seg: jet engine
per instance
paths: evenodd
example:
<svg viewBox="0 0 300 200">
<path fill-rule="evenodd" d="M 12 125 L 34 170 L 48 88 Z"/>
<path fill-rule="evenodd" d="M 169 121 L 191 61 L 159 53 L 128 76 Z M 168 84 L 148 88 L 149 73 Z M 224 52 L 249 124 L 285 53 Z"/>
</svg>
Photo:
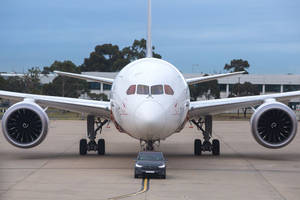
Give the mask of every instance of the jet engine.
<svg viewBox="0 0 300 200">
<path fill-rule="evenodd" d="M 17 147 L 22 148 L 31 148 L 36 146 L 40 144 L 45 138 L 47 134 L 48 130 L 48 126 L 49 120 L 47 115 L 43 109 L 38 105 L 35 102 L 25 101 L 15 104 L 8 109 L 5 113 L 2 119 L 2 127 L 3 133 L 8 142 Z"/>
<path fill-rule="evenodd" d="M 297 126 L 298 124 L 295 113 L 286 105 L 273 100 L 265 103 L 258 107 L 252 116 L 251 121 L 252 134 L 257 142 L 263 146 L 267 148 L 277 149 L 285 146 L 289 144 L 294 138 L 297 132 Z"/>
</svg>

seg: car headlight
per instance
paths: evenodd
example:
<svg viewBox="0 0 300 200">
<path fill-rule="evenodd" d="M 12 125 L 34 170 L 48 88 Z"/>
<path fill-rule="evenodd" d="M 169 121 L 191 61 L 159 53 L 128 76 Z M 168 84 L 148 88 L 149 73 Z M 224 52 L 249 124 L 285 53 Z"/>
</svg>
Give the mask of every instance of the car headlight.
<svg viewBox="0 0 300 200">
<path fill-rule="evenodd" d="M 136 167 L 141 168 L 142 166 L 138 164 L 135 164 Z"/>
<path fill-rule="evenodd" d="M 160 168 L 165 168 L 165 164 L 158 166 Z"/>
</svg>

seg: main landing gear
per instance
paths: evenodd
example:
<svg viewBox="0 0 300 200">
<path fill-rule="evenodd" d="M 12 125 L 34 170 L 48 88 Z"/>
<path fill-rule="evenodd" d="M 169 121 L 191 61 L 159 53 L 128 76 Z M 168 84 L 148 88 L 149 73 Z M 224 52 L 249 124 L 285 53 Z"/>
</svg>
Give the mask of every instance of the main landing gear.
<svg viewBox="0 0 300 200">
<path fill-rule="evenodd" d="M 95 119 L 95 117 L 91 115 L 87 116 L 87 136 L 89 140 L 89 142 L 87 142 L 87 139 L 82 139 L 80 140 L 79 151 L 80 155 L 86 155 L 88 151 L 97 151 L 99 155 L 104 155 L 105 153 L 105 140 L 103 139 L 99 139 L 97 144 L 96 142 L 96 138 L 97 132 L 101 133 L 102 129 L 102 127 L 109 121 L 106 119 L 102 121 L 99 117 L 96 122 Z M 95 128 L 95 123 L 97 126 L 96 131 Z"/>
<path fill-rule="evenodd" d="M 203 140 L 203 144 L 202 144 L 200 139 L 195 139 L 194 144 L 194 154 L 197 156 L 202 154 L 202 152 L 209 151 L 207 152 L 212 152 L 213 155 L 219 155 L 220 153 L 220 144 L 219 140 L 215 139 L 212 140 L 212 142 L 210 142 L 212 135 L 212 116 L 208 115 L 209 116 L 205 116 L 204 120 L 201 118 L 200 117 L 197 121 L 193 119 L 193 120 L 190 121 L 197 126 L 198 130 L 199 130 L 202 132 L 204 141 Z M 205 129 L 203 129 L 203 124 L 205 125 Z"/>
</svg>

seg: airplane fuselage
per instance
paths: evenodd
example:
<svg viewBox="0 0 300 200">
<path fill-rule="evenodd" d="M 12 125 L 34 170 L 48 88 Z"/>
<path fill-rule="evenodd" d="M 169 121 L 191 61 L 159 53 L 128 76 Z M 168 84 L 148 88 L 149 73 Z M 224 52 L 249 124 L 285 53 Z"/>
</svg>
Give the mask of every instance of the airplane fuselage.
<svg viewBox="0 0 300 200">
<path fill-rule="evenodd" d="M 111 100 L 112 116 L 117 128 L 135 138 L 146 141 L 150 140 L 154 141 L 164 139 L 176 132 L 180 131 L 186 121 L 190 102 L 189 88 L 182 74 L 171 64 L 160 59 L 150 58 L 145 58 L 132 62 L 123 68 L 116 77 L 112 86 L 111 95 Z"/>
</svg>

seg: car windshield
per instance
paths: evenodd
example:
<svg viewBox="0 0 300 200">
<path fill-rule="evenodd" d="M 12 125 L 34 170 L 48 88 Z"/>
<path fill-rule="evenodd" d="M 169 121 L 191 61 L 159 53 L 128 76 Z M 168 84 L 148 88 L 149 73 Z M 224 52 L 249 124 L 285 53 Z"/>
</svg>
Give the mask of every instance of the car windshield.
<svg viewBox="0 0 300 200">
<path fill-rule="evenodd" d="M 140 153 L 138 157 L 138 160 L 153 161 L 162 161 L 163 159 L 163 157 L 161 153 Z"/>
</svg>

